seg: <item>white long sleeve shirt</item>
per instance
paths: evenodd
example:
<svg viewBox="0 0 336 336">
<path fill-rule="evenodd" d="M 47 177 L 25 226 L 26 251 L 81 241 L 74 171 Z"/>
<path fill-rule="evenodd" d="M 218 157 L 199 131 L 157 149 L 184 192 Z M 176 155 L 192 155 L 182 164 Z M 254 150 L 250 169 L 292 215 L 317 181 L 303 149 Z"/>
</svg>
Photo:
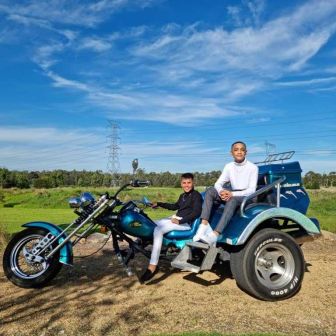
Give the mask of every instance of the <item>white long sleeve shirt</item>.
<svg viewBox="0 0 336 336">
<path fill-rule="evenodd" d="M 232 162 L 225 165 L 223 170 L 220 176 L 216 182 L 215 187 L 218 193 L 225 189 L 223 186 L 225 183 L 230 182 L 233 196 L 248 196 L 256 191 L 258 176 L 258 167 L 246 159 L 242 163 Z"/>
</svg>

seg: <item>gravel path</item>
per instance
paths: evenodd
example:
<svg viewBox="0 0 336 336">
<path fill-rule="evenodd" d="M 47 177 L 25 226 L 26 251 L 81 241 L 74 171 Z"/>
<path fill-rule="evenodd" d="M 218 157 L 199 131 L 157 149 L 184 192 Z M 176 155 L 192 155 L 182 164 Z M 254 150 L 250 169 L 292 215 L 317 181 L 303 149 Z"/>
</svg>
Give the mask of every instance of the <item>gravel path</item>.
<svg viewBox="0 0 336 336">
<path fill-rule="evenodd" d="M 49 286 L 42 289 L 31 290 L 21 289 L 9 283 L 0 269 L 0 335 L 145 335 L 164 332 L 173 333 L 192 331 L 210 331 L 222 333 L 273 332 L 291 335 L 336 335 L 336 235 L 329 234 L 311 243 L 307 243 L 303 248 L 308 267 L 301 290 L 294 298 L 279 302 L 263 302 L 250 297 L 239 289 L 227 269 L 223 267 L 215 272 L 205 272 L 199 275 L 171 270 L 168 264 L 161 264 L 161 270 L 149 285 L 140 285 L 135 276 L 127 277 L 108 248 L 93 256 L 85 259 L 76 259 L 74 268 L 64 267 L 59 275 Z M 88 254 L 97 248 L 97 244 L 87 242 L 77 249 L 77 253 Z M 140 273 L 145 264 L 145 260 L 139 256 L 132 266 Z"/>
</svg>

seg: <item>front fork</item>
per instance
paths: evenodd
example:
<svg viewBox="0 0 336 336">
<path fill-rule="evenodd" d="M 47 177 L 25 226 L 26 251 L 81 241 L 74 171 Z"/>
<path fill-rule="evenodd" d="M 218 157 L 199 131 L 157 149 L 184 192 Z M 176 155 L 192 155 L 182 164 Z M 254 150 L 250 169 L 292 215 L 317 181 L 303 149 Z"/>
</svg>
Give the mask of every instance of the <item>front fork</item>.
<svg viewBox="0 0 336 336">
<path fill-rule="evenodd" d="M 135 253 L 139 252 L 149 259 L 150 257 L 150 252 L 145 250 L 138 242 L 131 239 L 127 236 L 121 232 L 114 228 L 111 229 L 112 237 L 112 242 L 114 251 L 117 258 L 120 263 L 124 268 L 128 276 L 134 275 L 131 269 L 128 264 L 134 257 Z M 121 250 L 119 245 L 119 241 L 126 241 L 128 244 L 128 248 Z"/>
</svg>

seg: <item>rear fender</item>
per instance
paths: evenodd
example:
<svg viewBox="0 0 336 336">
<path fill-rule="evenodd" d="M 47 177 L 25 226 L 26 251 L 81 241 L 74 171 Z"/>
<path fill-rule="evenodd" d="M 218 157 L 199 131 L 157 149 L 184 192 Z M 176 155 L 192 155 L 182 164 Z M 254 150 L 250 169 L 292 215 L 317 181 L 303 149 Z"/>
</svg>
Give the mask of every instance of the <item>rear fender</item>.
<svg viewBox="0 0 336 336">
<path fill-rule="evenodd" d="M 55 225 L 47 222 L 30 222 L 23 225 L 21 226 L 26 227 L 31 227 L 42 228 L 47 230 L 53 234 L 54 236 L 58 236 L 62 231 L 62 229 Z M 60 249 L 60 253 L 59 262 L 60 262 L 64 264 L 71 265 L 73 264 L 73 256 L 72 245 L 69 241 Z M 59 244 L 63 242 L 66 237 L 66 236 L 65 232 L 58 240 Z"/>
<path fill-rule="evenodd" d="M 295 210 L 289 208 L 275 207 L 266 210 L 260 213 L 252 219 L 250 221 L 247 226 L 243 229 L 239 235 L 233 245 L 241 245 L 245 243 L 253 231 L 262 223 L 270 219 L 275 218 L 285 218 L 290 220 L 296 223 L 302 227 L 306 231 L 308 235 L 312 236 L 319 235 L 320 231 L 319 226 L 316 220 L 312 220 L 301 213 Z"/>
</svg>

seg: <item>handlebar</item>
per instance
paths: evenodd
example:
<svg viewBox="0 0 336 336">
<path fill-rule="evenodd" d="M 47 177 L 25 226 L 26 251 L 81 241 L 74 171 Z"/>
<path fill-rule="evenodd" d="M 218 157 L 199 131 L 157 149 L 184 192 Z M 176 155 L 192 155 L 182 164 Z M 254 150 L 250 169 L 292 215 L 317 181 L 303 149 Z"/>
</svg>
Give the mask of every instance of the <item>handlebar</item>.
<svg viewBox="0 0 336 336">
<path fill-rule="evenodd" d="M 122 186 L 115 194 L 112 198 L 114 198 L 115 199 L 119 193 L 127 187 L 129 186 L 136 187 L 142 187 L 150 185 L 150 181 L 133 180 L 128 183 Z"/>
</svg>

